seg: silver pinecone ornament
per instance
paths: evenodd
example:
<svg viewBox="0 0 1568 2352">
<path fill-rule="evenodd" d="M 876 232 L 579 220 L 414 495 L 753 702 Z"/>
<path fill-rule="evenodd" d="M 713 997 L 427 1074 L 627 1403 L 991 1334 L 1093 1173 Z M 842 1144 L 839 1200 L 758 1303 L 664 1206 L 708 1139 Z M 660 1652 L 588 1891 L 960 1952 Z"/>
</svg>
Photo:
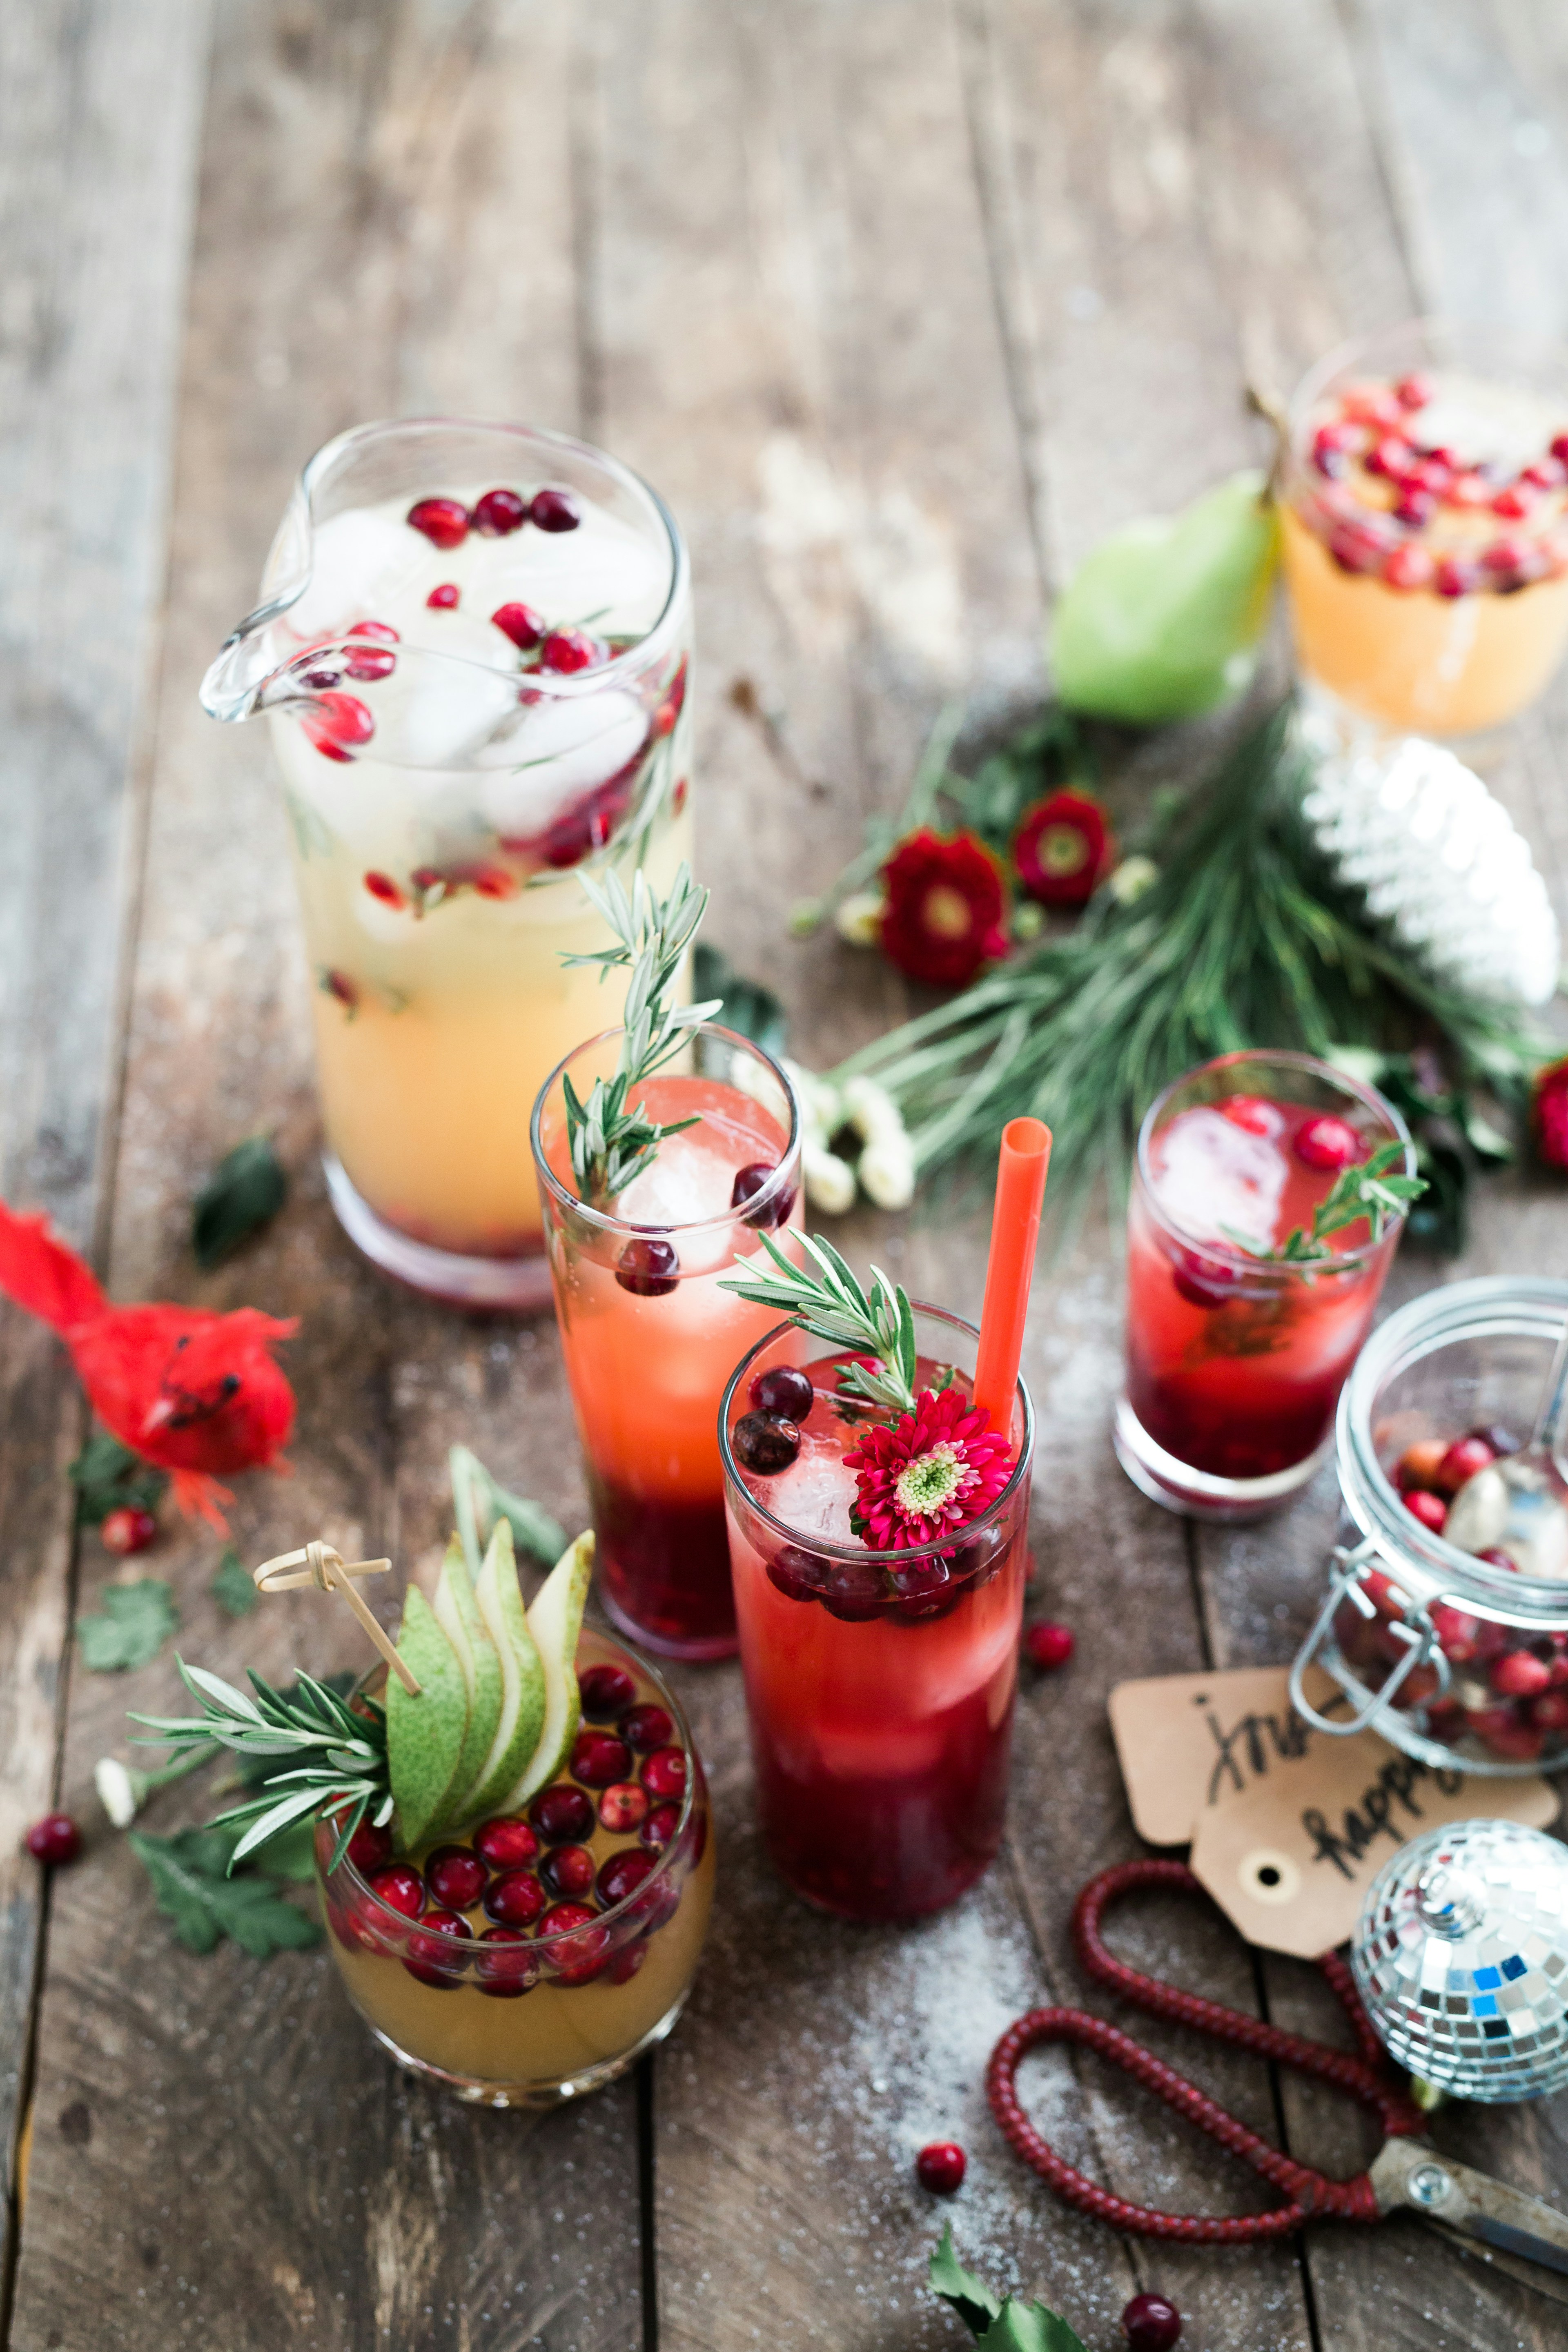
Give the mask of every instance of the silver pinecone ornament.
<svg viewBox="0 0 1568 2352">
<path fill-rule="evenodd" d="M 1395 748 L 1346 749 L 1305 719 L 1301 740 L 1317 762 L 1302 807 L 1314 838 L 1342 883 L 1363 893 L 1369 916 L 1383 922 L 1441 979 L 1479 995 L 1537 1005 L 1552 997 L 1561 974 L 1561 941 L 1544 882 L 1533 866 L 1529 846 L 1497 798 L 1453 753 L 1422 738 L 1406 737 Z"/>
</svg>

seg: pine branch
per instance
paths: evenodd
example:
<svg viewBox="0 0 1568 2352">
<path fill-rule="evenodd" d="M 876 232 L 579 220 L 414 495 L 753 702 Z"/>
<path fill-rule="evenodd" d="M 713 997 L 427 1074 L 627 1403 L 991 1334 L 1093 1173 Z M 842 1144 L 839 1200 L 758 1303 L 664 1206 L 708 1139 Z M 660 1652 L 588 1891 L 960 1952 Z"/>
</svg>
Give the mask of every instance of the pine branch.
<svg viewBox="0 0 1568 2352">
<path fill-rule="evenodd" d="M 719 1286 L 763 1307 L 772 1308 L 814 1336 L 838 1346 L 863 1349 L 882 1366 L 879 1370 L 858 1362 L 839 1369 L 841 1390 L 888 1411 L 913 1412 L 917 1354 L 912 1311 L 906 1293 L 875 1266 L 868 1295 L 837 1251 L 821 1237 L 802 1236 L 802 1245 L 819 1271 L 795 1266 L 765 1234 L 759 1236 L 772 1264 L 763 1267 L 753 1257 L 736 1261 L 749 1269 L 743 1277 L 721 1277 Z"/>
</svg>

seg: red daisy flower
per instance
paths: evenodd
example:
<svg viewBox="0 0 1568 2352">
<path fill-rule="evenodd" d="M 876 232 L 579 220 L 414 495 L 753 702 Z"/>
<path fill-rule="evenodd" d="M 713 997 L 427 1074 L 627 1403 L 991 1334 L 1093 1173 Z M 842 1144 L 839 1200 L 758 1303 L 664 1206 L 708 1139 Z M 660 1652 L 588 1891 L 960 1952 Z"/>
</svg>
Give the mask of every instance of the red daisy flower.
<svg viewBox="0 0 1568 2352">
<path fill-rule="evenodd" d="M 1013 1452 L 1005 1437 L 993 1429 L 988 1412 L 971 1404 L 958 1387 L 919 1393 L 914 1412 L 903 1414 L 894 1425 L 876 1424 L 843 1461 L 857 1473 L 858 1502 L 850 1525 L 871 1548 L 884 1550 L 934 1542 L 984 1514 L 1005 1487 L 1013 1467 Z"/>
<path fill-rule="evenodd" d="M 1542 1069 L 1534 1080 L 1532 1122 L 1538 1156 L 1547 1166 L 1568 1171 L 1568 1057 Z"/>
<path fill-rule="evenodd" d="M 1023 815 L 1014 838 L 1013 854 L 1021 886 L 1028 897 L 1045 905 L 1077 907 L 1085 904 L 1114 859 L 1115 845 L 1102 804 L 1089 795 L 1065 788 L 1033 804 Z"/>
<path fill-rule="evenodd" d="M 891 961 L 911 978 L 941 985 L 963 986 L 986 963 L 1007 953 L 1006 887 L 1001 865 L 978 837 L 969 832 L 943 837 L 927 827 L 911 834 L 898 845 L 880 873 L 886 901 L 880 927 L 880 944 Z"/>
</svg>

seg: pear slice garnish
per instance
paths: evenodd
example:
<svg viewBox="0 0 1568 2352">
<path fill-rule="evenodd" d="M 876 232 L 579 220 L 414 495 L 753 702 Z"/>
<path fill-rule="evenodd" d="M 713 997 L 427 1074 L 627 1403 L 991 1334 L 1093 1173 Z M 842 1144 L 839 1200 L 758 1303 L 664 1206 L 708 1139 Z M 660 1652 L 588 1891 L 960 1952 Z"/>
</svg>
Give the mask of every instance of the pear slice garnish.
<svg viewBox="0 0 1568 2352">
<path fill-rule="evenodd" d="M 401 1841 L 405 1852 L 416 1852 L 442 1816 L 457 1776 L 468 1719 L 468 1690 L 460 1661 L 424 1593 L 412 1585 L 406 1593 L 397 1649 L 422 1687 L 412 1696 L 395 1675 L 389 1676 L 386 1690 L 388 1765 Z"/>
<path fill-rule="evenodd" d="M 501 1703 L 498 1721 L 476 1780 L 458 1809 L 464 1821 L 504 1810 L 503 1803 L 537 1748 L 546 1717 L 546 1675 L 527 1620 L 516 1570 L 512 1529 L 502 1517 L 492 1530 L 475 1591 L 479 1612 L 497 1656 L 501 1676 Z"/>
<path fill-rule="evenodd" d="M 594 1564 L 595 1538 L 591 1530 L 576 1538 L 551 1572 L 527 1612 L 527 1624 L 542 1663 L 545 1689 L 543 1725 L 530 1761 L 511 1789 L 503 1810 L 515 1811 L 558 1775 L 569 1755 L 581 1721 L 581 1700 L 575 1668 L 576 1649 Z"/>
<path fill-rule="evenodd" d="M 503 1676 L 500 1657 L 479 1611 L 460 1537 L 452 1536 L 435 1594 L 435 1613 L 456 1654 L 463 1673 L 468 1703 L 467 1730 L 442 1822 L 432 1826 L 455 1826 L 468 1818 L 466 1808 L 468 1792 L 478 1786 L 499 1727 L 503 1706 Z"/>
</svg>

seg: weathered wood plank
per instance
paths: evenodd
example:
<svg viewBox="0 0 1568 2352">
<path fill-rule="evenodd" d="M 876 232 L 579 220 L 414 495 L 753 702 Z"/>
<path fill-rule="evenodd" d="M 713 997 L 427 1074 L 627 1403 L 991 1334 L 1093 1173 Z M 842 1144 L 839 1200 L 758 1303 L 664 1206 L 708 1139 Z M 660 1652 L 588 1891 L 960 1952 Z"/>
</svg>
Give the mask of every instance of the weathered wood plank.
<svg viewBox="0 0 1568 2352">
<path fill-rule="evenodd" d="M 164 562 L 167 464 L 205 38 L 205 8 L 88 3 L 64 11 L 8 11 L 0 28 L 0 238 L 7 261 L 0 328 L 0 502 L 8 522 L 0 554 L 0 806 L 8 847 L 0 878 L 0 1187 L 9 1198 L 47 1205 L 78 1244 L 92 1244 L 102 1198 L 99 1172 L 114 1093 L 119 960 L 138 856 L 133 772 L 141 695 Z M 71 1548 L 64 1466 L 80 1439 L 80 1404 L 58 1347 L 9 1311 L 0 1324 L 0 1517 L 7 1532 L 0 1593 L 0 2329 L 13 2256 L 14 2172 L 41 1922 L 41 1874 L 20 1850 L 23 1832 L 51 1801 Z"/>
</svg>

